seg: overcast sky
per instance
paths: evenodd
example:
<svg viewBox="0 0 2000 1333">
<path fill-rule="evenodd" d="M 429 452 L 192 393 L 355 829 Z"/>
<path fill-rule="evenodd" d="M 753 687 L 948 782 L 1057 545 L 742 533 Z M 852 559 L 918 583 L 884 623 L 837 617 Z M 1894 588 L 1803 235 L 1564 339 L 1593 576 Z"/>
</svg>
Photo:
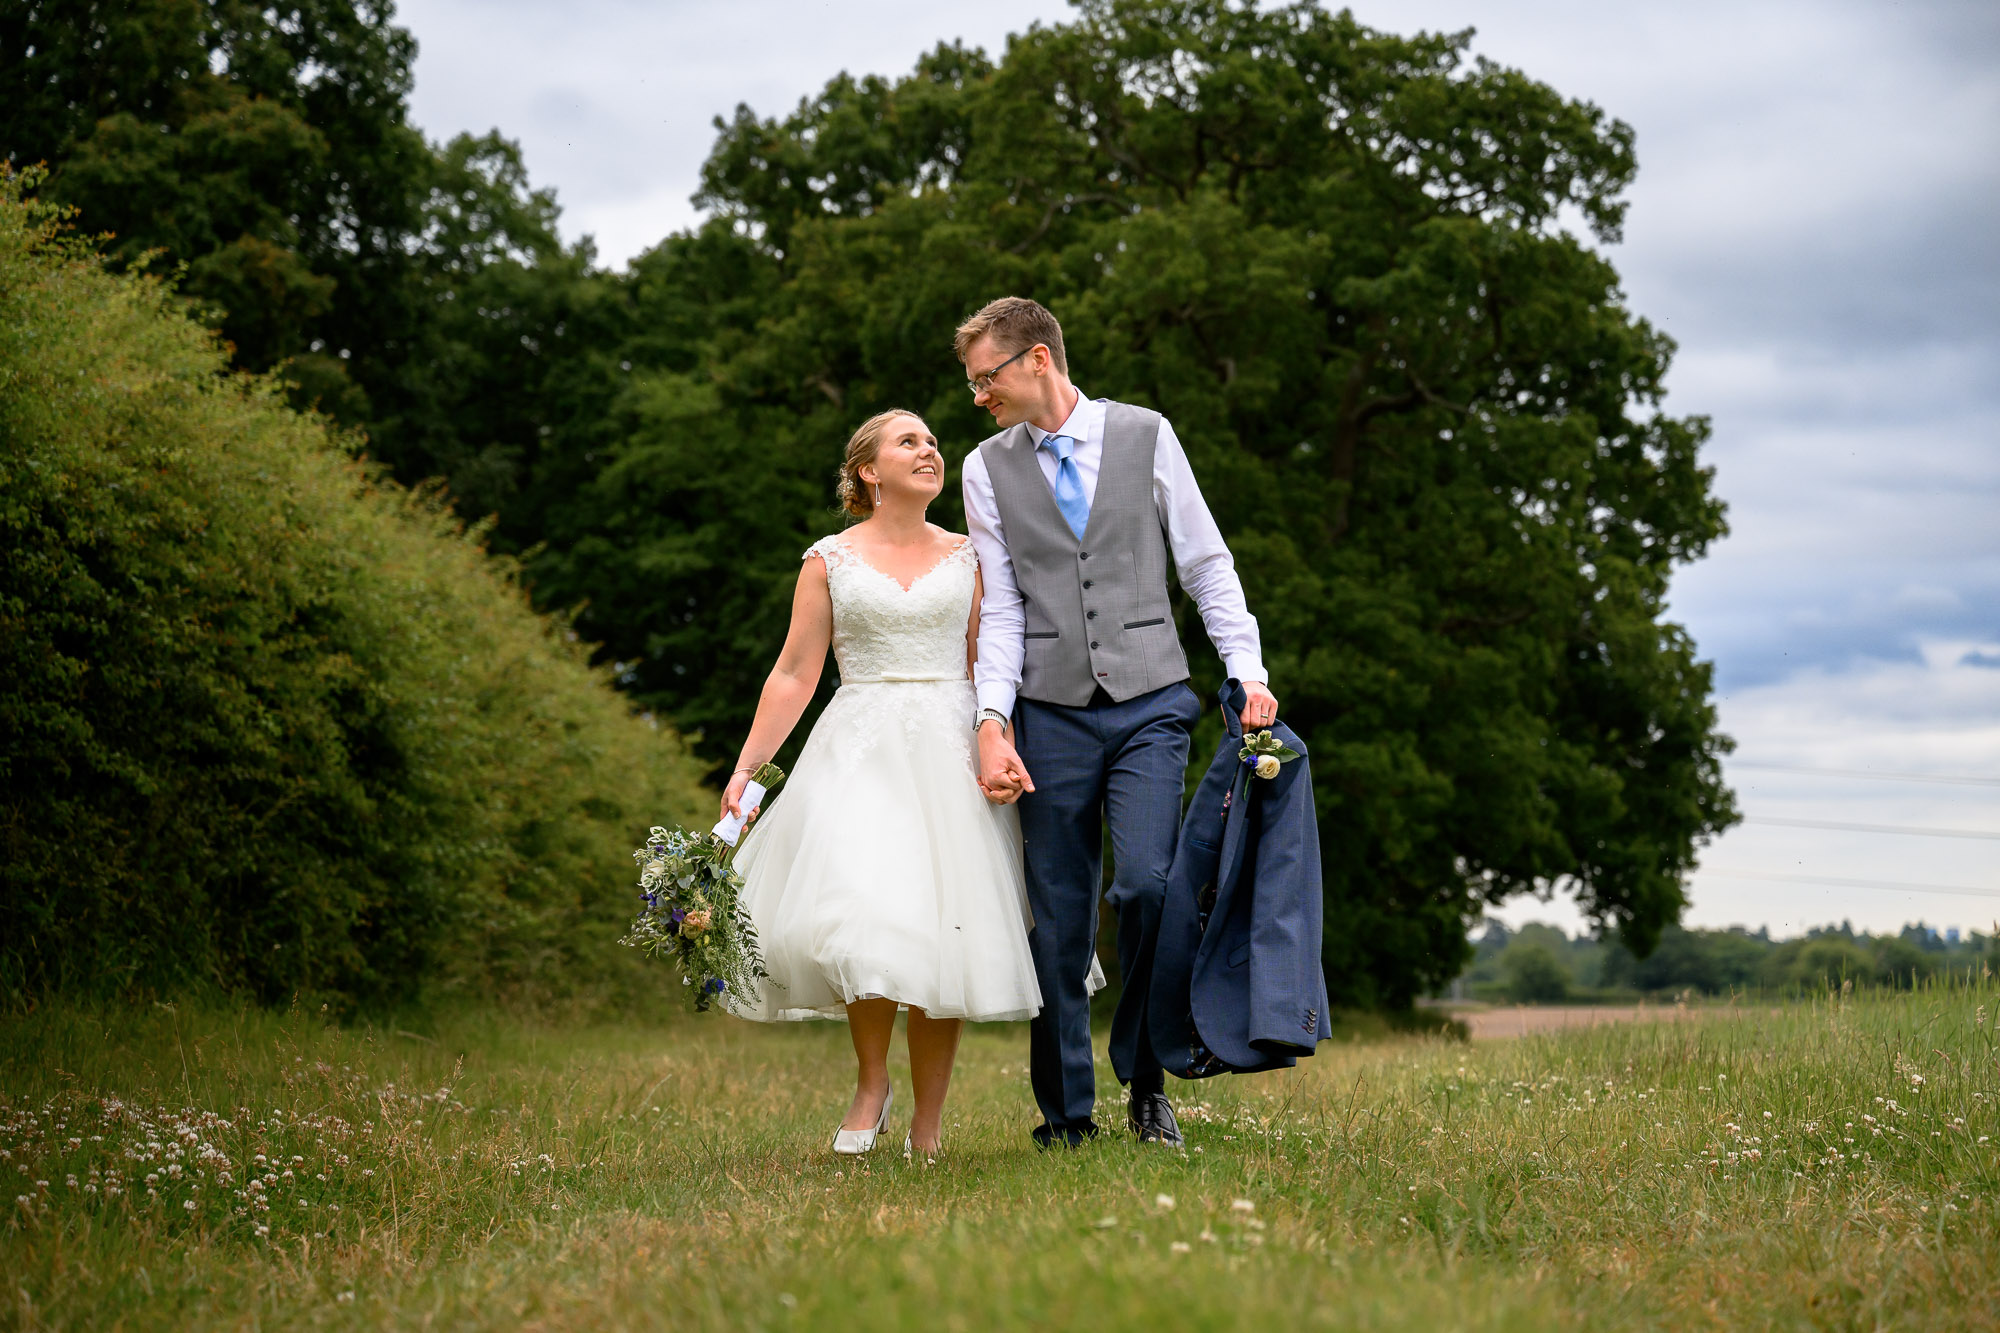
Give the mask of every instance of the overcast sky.
<svg viewBox="0 0 2000 1333">
<path fill-rule="evenodd" d="M 1668 410 L 1712 416 L 1718 489 L 1731 506 L 1732 536 L 1678 578 L 1672 608 L 1717 666 L 1724 728 L 1741 743 L 1729 772 L 1750 821 L 1709 847 L 1693 883 L 1689 924 L 1770 926 L 1776 934 L 1843 919 L 1877 930 L 1915 921 L 1989 929 L 2000 913 L 2000 13 L 1993 0 L 1787 0 L 1472 3 L 1467 0 L 1368 0 L 1353 7 L 1365 23 L 1394 30 L 1478 28 L 1474 51 L 1599 105 L 1636 128 L 1640 168 L 1624 242 L 1611 250 L 1634 306 L 1680 341 Z M 557 189 L 569 238 L 589 234 L 614 267 L 697 217 L 690 198 L 718 116 L 745 102 L 763 114 L 782 113 L 838 72 L 898 74 L 940 39 L 961 38 L 999 55 L 1009 31 L 1067 16 L 1061 3 L 953 5 L 913 0 L 747 0 L 727 5 L 676 0 L 405 0 L 400 16 L 421 42 L 413 112 L 433 138 L 497 127 L 523 144 L 534 181 Z M 1500 915 L 1577 924 L 1567 904 L 1524 901 Z M 1784 821 L 1953 830 L 1959 837 L 1800 826 Z M 1946 783 L 1883 774 L 1984 779 Z"/>
</svg>

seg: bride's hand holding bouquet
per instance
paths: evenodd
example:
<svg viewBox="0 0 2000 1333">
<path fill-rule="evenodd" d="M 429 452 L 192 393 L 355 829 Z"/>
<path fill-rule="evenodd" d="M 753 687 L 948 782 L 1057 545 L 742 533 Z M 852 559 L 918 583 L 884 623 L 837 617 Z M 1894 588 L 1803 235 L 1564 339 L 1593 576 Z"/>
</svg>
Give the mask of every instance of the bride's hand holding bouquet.
<svg viewBox="0 0 2000 1333">
<path fill-rule="evenodd" d="M 757 981 L 767 977 L 754 926 L 739 902 L 744 881 L 730 862 L 743 830 L 768 790 L 784 778 L 783 771 L 766 763 L 753 773 L 737 772 L 724 799 L 723 819 L 706 835 L 655 825 L 645 845 L 632 853 L 640 868 L 639 887 L 643 904 L 623 942 L 678 964 L 694 1010 L 707 1011 L 716 999 L 727 994 L 755 998 Z M 747 818 L 740 804 L 749 805 Z"/>
<path fill-rule="evenodd" d="M 753 768 L 739 768 L 733 773 L 721 799 L 720 810 L 721 821 L 716 828 L 717 834 L 734 843 L 739 833 L 755 820 L 760 810 L 763 798 L 784 774 L 775 764 L 766 763 Z M 724 834 L 725 826 L 735 831 Z"/>
</svg>

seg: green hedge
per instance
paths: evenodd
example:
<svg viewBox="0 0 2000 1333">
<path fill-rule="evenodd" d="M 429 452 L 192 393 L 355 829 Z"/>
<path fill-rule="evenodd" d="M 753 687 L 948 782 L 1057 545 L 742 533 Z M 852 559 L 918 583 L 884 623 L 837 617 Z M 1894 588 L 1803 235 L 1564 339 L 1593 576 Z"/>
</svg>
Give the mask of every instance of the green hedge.
<svg viewBox="0 0 2000 1333">
<path fill-rule="evenodd" d="M 649 821 L 693 819 L 709 807 L 680 739 L 632 714 L 563 623 L 533 614 L 513 574 L 449 516 L 441 497 L 393 486 L 320 420 L 286 409 L 276 384 L 227 372 L 225 353 L 161 282 L 113 274 L 45 208 L 22 199 L 19 178 L 0 183 L 0 935 L 0 987 L 16 1007 L 47 994 L 223 990 L 371 1005 L 455 991 L 538 1000 L 661 983 L 614 944 L 629 906 L 629 850 Z"/>
</svg>

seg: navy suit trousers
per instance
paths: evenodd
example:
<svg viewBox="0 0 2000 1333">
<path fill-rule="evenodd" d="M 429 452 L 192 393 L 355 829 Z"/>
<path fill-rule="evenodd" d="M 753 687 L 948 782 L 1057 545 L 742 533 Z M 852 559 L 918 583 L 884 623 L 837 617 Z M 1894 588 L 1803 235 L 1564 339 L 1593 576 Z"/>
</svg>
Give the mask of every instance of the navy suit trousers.
<svg viewBox="0 0 2000 1333">
<path fill-rule="evenodd" d="M 1106 897 L 1117 914 L 1122 993 L 1112 1022 L 1111 1055 L 1117 1077 L 1142 1092 L 1160 1090 L 1165 1078 L 1147 1036 L 1146 1006 L 1150 985 L 1151 953 L 1179 831 L 1190 734 L 1203 709 L 1198 695 L 1184 681 L 1117 704 L 1101 693 L 1094 703 L 1075 708 L 1021 698 L 1015 707 L 1015 745 L 1037 789 L 1019 801 L 1029 904 L 1034 922 L 1029 941 L 1042 995 L 1042 1009 L 1031 1025 L 1031 1082 L 1049 1132 L 1071 1138 L 1092 1131 L 1095 1090 L 1087 979 L 1096 938 L 1104 830 L 1107 817 L 1115 871 Z"/>
</svg>

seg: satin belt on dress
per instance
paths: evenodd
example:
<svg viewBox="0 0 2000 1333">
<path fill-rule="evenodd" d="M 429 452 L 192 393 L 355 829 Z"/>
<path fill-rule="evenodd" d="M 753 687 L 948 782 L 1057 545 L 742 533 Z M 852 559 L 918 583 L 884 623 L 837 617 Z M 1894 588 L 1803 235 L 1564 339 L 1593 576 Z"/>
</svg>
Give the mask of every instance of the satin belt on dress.
<svg viewBox="0 0 2000 1333">
<path fill-rule="evenodd" d="M 875 676 L 863 677 L 842 677 L 841 685 L 856 684 L 964 681 L 969 679 L 964 673 L 928 672 L 885 672 Z"/>
</svg>

